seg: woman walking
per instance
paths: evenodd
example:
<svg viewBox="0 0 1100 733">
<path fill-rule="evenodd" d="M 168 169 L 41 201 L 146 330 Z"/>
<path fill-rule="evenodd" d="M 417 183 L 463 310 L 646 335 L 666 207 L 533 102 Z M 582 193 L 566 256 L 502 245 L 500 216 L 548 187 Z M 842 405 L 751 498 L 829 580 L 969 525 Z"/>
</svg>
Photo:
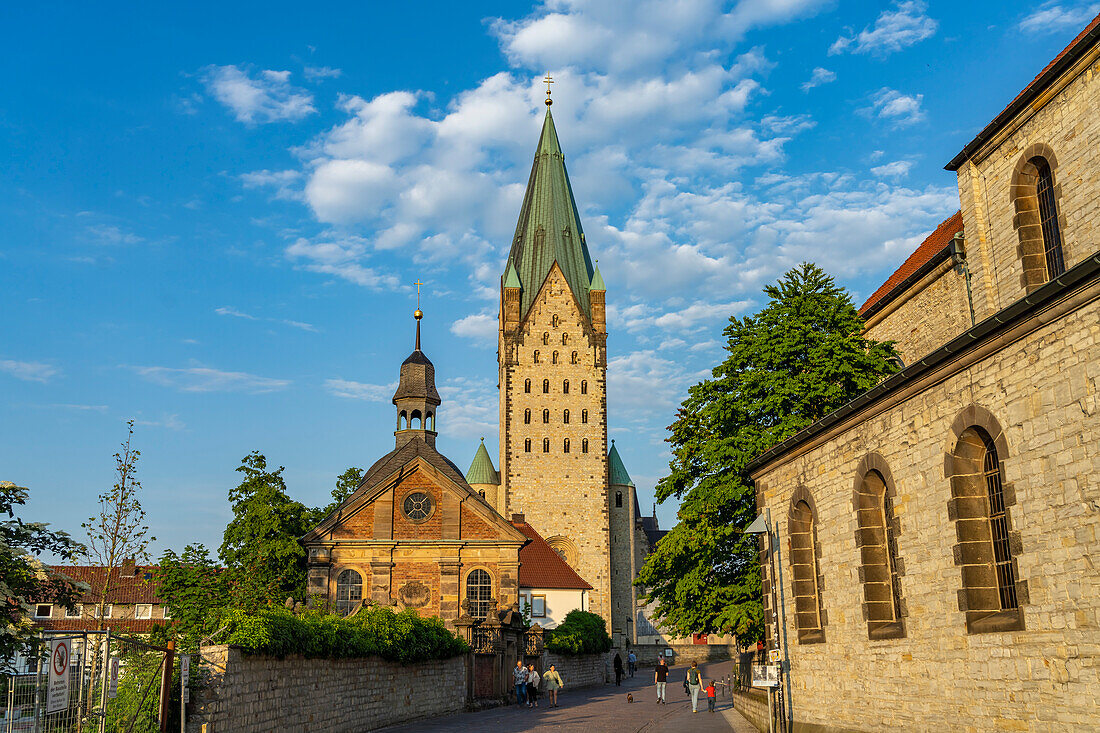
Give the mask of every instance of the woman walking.
<svg viewBox="0 0 1100 733">
<path fill-rule="evenodd" d="M 624 673 L 623 661 L 617 652 L 614 657 L 613 662 L 616 683 L 617 687 L 621 685 L 621 681 Z"/>
<path fill-rule="evenodd" d="M 555 669 L 555 665 L 551 665 L 549 670 L 542 677 L 548 693 L 549 699 L 549 707 L 559 707 L 557 700 L 558 690 L 564 687 L 563 681 L 560 675 Z"/>
<path fill-rule="evenodd" d="M 526 685 L 526 691 L 528 703 L 528 707 L 538 707 L 538 698 L 539 692 L 540 676 L 537 671 L 534 664 L 528 666 L 528 673 Z"/>
<path fill-rule="evenodd" d="M 692 703 L 692 713 L 698 713 L 698 700 L 701 687 L 701 681 L 700 672 L 697 662 L 693 662 L 687 672 L 686 681 L 691 695 Z"/>
</svg>

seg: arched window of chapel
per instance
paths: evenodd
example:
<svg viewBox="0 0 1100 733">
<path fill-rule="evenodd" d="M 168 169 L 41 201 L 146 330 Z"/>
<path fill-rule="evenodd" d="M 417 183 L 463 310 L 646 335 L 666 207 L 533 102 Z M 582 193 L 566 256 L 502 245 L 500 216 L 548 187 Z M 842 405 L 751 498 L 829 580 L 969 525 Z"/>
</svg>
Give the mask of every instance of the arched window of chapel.
<svg viewBox="0 0 1100 733">
<path fill-rule="evenodd" d="M 582 453 L 588 454 L 589 450 L 589 440 L 585 437 L 582 441 Z"/>
<path fill-rule="evenodd" d="M 801 487 L 792 498 L 788 519 L 788 531 L 796 624 L 799 644 L 824 642 L 825 617 L 822 608 L 820 591 L 821 579 L 818 561 L 818 546 L 816 534 L 816 513 L 811 503 L 813 498 Z"/>
<path fill-rule="evenodd" d="M 883 458 L 877 454 L 869 454 L 859 463 L 854 499 L 858 527 L 856 536 L 861 564 L 859 575 L 863 585 L 864 599 L 864 615 L 868 624 L 868 639 L 901 638 L 905 636 L 900 579 L 901 572 L 897 549 L 897 540 L 900 524 L 893 510 L 894 489 L 888 466 Z"/>
<path fill-rule="evenodd" d="M 567 438 L 565 438 L 563 444 L 563 452 L 566 453 L 570 453 L 570 440 Z"/>
<path fill-rule="evenodd" d="M 544 332 L 543 337 L 543 345 L 548 345 L 549 343 L 549 334 L 548 332 Z"/>
<path fill-rule="evenodd" d="M 530 453 L 532 449 L 532 441 L 530 438 L 526 438 L 524 444 L 524 450 L 526 453 Z"/>
<path fill-rule="evenodd" d="M 1022 284 L 1028 292 L 1065 273 L 1065 264 L 1062 246 L 1062 218 L 1059 213 L 1058 202 L 1061 187 L 1056 184 L 1054 171 L 1056 167 L 1053 150 L 1043 144 L 1034 144 L 1024 152 L 1013 171 L 1010 188 L 1015 214 L 1013 221 L 1019 240 L 1018 252 L 1022 271 Z"/>
<path fill-rule="evenodd" d="M 540 354 L 539 350 L 534 350 L 533 361 L 536 364 L 540 363 Z"/>
<path fill-rule="evenodd" d="M 544 438 L 543 443 L 543 453 L 549 453 L 550 449 L 550 438 Z"/>
<path fill-rule="evenodd" d="M 562 340 L 561 342 L 563 346 L 568 344 L 568 334 L 563 332 L 562 336 Z"/>
<path fill-rule="evenodd" d="M 573 351 L 571 357 L 571 363 L 574 364 L 578 364 L 579 362 L 578 353 L 577 351 Z"/>
<path fill-rule="evenodd" d="M 357 571 L 350 569 L 344 569 L 337 578 L 336 595 L 336 612 L 345 617 L 358 606 L 362 599 L 362 577 Z"/>
<path fill-rule="evenodd" d="M 481 619 L 485 618 L 489 610 L 492 597 L 492 579 L 487 571 L 480 569 L 475 569 L 467 576 L 466 587 L 466 595 L 469 605 L 470 615 L 474 618 Z"/>
</svg>

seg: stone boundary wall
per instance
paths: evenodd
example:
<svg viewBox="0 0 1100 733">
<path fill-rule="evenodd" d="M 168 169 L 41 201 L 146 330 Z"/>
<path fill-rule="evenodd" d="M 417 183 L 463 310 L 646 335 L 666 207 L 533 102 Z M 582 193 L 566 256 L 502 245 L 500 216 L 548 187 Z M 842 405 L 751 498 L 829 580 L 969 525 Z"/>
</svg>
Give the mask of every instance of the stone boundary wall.
<svg viewBox="0 0 1100 733">
<path fill-rule="evenodd" d="M 760 731 L 765 731 L 769 730 L 768 721 L 768 712 L 767 693 L 761 689 L 731 691 L 733 707 L 750 723 Z"/>
<path fill-rule="evenodd" d="M 739 652 L 735 644 L 716 644 L 702 645 L 678 643 L 664 645 L 634 646 L 633 650 L 638 658 L 638 667 L 655 667 L 659 655 L 663 654 L 665 649 L 670 648 L 674 651 L 672 659 L 666 658 L 666 662 L 671 666 L 689 664 L 693 662 L 703 663 L 736 659 Z M 625 653 L 623 655 L 625 664 Z"/>
<path fill-rule="evenodd" d="M 317 733 L 369 730 L 416 719 L 462 711 L 466 705 L 467 671 L 465 656 L 404 666 L 377 658 L 329 660 L 290 656 L 283 659 L 243 654 L 239 648 L 222 645 L 203 648 L 201 671 L 204 687 L 196 691 L 188 712 L 187 733 L 200 733 L 206 723 L 205 733 L 264 733 L 275 730 L 309 730 Z"/>
<path fill-rule="evenodd" d="M 608 682 L 611 666 L 608 654 L 592 654 L 573 656 L 545 652 L 542 670 L 548 670 L 553 664 L 563 680 L 565 690 L 604 684 Z"/>
</svg>

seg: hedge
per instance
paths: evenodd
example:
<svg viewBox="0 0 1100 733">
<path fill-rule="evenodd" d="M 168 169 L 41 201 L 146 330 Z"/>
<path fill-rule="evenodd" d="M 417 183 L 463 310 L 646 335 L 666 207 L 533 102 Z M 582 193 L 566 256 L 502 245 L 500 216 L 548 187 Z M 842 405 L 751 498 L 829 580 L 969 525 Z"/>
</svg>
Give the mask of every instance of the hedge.
<svg viewBox="0 0 1100 733">
<path fill-rule="evenodd" d="M 396 612 L 386 607 L 366 607 L 353 617 L 343 617 L 320 611 L 311 610 L 296 614 L 282 608 L 250 612 L 235 609 L 225 611 L 219 623 L 228 631 L 227 644 L 239 646 L 246 653 L 281 657 L 294 654 L 317 658 L 346 658 L 376 656 L 403 664 L 454 657 L 469 651 L 468 644 L 448 631 L 439 618 L 422 618 L 413 610 Z"/>
<path fill-rule="evenodd" d="M 607 632 L 605 620 L 597 614 L 578 610 L 573 610 L 568 613 L 562 623 L 555 628 L 546 632 L 545 646 L 548 651 L 560 654 L 575 655 L 607 652 L 611 647 L 611 640 Z"/>
</svg>

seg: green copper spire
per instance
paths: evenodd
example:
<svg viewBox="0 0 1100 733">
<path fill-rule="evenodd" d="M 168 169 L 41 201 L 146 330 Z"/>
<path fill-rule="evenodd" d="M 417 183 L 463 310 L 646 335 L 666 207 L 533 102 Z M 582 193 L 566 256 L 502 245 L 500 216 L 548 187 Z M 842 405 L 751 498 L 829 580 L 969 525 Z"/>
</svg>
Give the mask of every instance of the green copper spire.
<svg viewBox="0 0 1100 733">
<path fill-rule="evenodd" d="M 522 287 L 514 265 L 510 259 L 504 276 L 504 287 L 509 288 L 520 288 Z"/>
<path fill-rule="evenodd" d="M 483 484 L 500 485 L 499 474 L 493 466 L 492 461 L 484 445 L 484 437 L 475 454 L 473 461 L 466 475 L 467 484 Z"/>
<path fill-rule="evenodd" d="M 508 269 L 514 268 L 519 281 L 523 284 L 519 318 L 525 317 L 553 264 L 557 262 L 583 312 L 590 317 L 589 289 L 594 271 L 552 117 L 548 107 L 508 260 Z"/>
<path fill-rule="evenodd" d="M 613 440 L 608 456 L 609 485 L 635 486 L 629 475 L 620 457 Z"/>
<path fill-rule="evenodd" d="M 606 291 L 606 287 L 597 263 L 592 278 L 590 289 L 592 291 Z"/>
</svg>

